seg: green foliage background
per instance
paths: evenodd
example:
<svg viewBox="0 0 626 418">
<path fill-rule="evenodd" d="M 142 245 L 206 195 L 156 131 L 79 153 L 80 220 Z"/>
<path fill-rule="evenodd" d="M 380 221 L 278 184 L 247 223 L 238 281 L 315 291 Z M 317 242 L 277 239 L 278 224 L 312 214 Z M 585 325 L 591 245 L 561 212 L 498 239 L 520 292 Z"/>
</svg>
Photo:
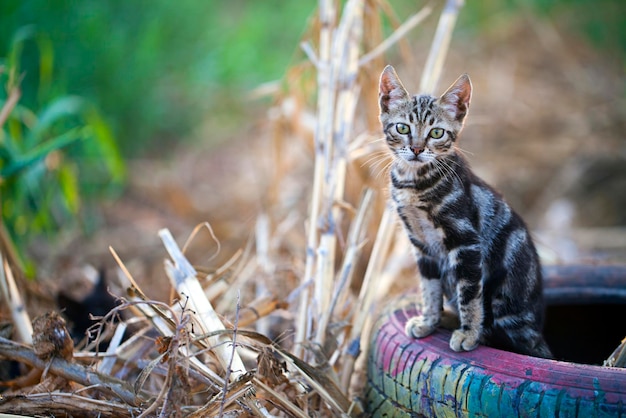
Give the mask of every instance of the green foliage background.
<svg viewBox="0 0 626 418">
<path fill-rule="evenodd" d="M 141 0 L 88 0 L 77 2 L 62 0 L 3 0 L 0 4 L 0 43 L 0 56 L 6 55 L 7 41 L 20 26 L 31 24 L 48 36 L 55 52 L 54 80 L 59 92 L 80 95 L 94 101 L 108 118 L 124 153 L 130 155 L 147 152 L 146 144 L 158 138 L 165 144 L 183 139 L 202 118 L 225 103 L 231 106 L 238 101 L 233 99 L 257 84 L 280 76 L 315 5 L 314 1 L 289 1 L 275 0 L 253 1 Z M 35 51 L 25 51 L 23 67 L 28 71 L 38 64 Z M 37 85 L 30 79 L 24 87 L 26 100 L 31 103 L 36 97 Z"/>
<path fill-rule="evenodd" d="M 110 128 L 94 105 L 79 96 L 59 94 L 52 80 L 54 53 L 51 42 L 45 34 L 38 33 L 34 26 L 28 25 L 17 30 L 9 43 L 10 47 L 6 57 L 0 58 L 0 85 L 5 87 L 0 93 L 0 250 L 21 271 L 32 277 L 35 265 L 23 255 L 23 248 L 33 236 L 45 234 L 53 235 L 64 225 L 76 219 L 89 220 L 83 216 L 83 203 L 120 189 L 124 179 L 125 167 Z M 32 45 L 37 52 L 37 67 L 33 67 L 27 77 L 21 66 L 25 49 Z M 33 107 L 28 107 L 21 102 L 23 85 L 27 89 L 37 84 Z M 38 83 L 23 82 L 34 78 Z"/>
</svg>

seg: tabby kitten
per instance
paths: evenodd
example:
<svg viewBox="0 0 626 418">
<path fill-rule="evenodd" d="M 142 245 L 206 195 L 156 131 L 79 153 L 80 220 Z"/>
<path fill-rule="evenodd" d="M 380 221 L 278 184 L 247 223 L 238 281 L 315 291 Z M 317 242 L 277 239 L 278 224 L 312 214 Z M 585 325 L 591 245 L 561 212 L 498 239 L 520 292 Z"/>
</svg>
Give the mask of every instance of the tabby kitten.
<svg viewBox="0 0 626 418">
<path fill-rule="evenodd" d="M 405 329 L 408 336 L 420 339 L 432 333 L 442 320 L 443 294 L 460 322 L 460 327 L 453 332 L 450 342 L 453 351 L 471 351 L 480 343 L 528 355 L 550 358 L 551 353 L 541 334 L 544 310 L 541 269 L 536 250 L 524 222 L 508 205 L 499 194 L 474 174 L 455 146 L 469 108 L 472 87 L 468 75 L 462 75 L 439 99 L 428 95 L 409 96 L 393 68 L 388 65 L 381 74 L 379 95 L 380 119 L 393 159 L 391 170 L 391 195 L 414 249 L 421 278 L 420 283 L 423 301 L 422 314 L 409 320 Z"/>
</svg>

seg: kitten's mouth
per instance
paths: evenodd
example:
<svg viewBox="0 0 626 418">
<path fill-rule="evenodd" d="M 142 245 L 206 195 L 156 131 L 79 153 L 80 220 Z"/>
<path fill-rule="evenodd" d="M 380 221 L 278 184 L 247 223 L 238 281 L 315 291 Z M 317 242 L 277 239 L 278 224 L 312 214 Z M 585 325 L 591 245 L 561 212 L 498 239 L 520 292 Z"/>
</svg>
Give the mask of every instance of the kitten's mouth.
<svg viewBox="0 0 626 418">
<path fill-rule="evenodd" d="M 405 156 L 403 159 L 407 164 L 413 167 L 420 166 L 427 163 L 431 161 L 430 159 L 426 158 L 427 157 L 422 154 L 420 154 L 416 155 L 414 154 L 409 156 Z"/>
</svg>

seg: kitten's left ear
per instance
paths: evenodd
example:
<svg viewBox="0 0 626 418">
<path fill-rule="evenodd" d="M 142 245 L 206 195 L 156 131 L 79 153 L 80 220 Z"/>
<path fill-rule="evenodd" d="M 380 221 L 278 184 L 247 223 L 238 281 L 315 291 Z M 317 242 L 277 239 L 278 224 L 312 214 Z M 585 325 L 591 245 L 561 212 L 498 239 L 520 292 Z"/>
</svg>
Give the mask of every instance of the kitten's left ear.
<svg viewBox="0 0 626 418">
<path fill-rule="evenodd" d="M 470 79 L 467 74 L 463 74 L 457 79 L 439 99 L 440 105 L 457 121 L 462 122 L 466 115 L 470 104 L 472 87 Z"/>
</svg>

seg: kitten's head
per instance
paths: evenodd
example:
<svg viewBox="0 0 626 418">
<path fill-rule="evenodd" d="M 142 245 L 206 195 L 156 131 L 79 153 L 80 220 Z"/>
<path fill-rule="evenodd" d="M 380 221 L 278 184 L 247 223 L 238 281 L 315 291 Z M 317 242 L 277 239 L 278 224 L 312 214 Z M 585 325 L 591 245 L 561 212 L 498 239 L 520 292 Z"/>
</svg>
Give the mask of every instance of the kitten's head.
<svg viewBox="0 0 626 418">
<path fill-rule="evenodd" d="M 380 119 L 388 144 L 395 157 L 413 166 L 418 166 L 433 161 L 438 157 L 453 152 L 453 145 L 462 128 L 470 103 L 472 86 L 469 77 L 465 74 L 459 77 L 443 95 L 438 98 L 428 95 L 409 96 L 392 66 L 387 66 L 381 74 L 379 95 Z"/>
</svg>

